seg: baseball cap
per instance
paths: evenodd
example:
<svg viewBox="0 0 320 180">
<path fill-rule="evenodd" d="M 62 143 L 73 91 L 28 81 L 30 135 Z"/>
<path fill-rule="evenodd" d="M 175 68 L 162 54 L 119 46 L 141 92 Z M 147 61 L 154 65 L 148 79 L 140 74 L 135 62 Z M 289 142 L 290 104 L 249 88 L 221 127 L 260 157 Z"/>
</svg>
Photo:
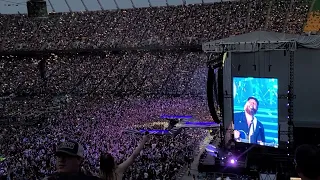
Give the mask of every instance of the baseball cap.
<svg viewBox="0 0 320 180">
<path fill-rule="evenodd" d="M 79 143 L 74 141 L 66 141 L 62 143 L 58 146 L 58 147 L 55 154 L 57 155 L 61 154 L 65 154 L 71 156 L 75 156 L 82 157 L 83 159 L 84 155 L 84 150 L 83 146 Z"/>
</svg>

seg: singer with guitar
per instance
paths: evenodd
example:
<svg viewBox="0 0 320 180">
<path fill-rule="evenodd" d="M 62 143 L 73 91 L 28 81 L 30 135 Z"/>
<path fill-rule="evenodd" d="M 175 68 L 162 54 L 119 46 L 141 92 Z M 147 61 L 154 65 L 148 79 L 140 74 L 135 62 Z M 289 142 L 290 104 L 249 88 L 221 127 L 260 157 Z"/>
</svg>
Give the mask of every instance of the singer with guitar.
<svg viewBox="0 0 320 180">
<path fill-rule="evenodd" d="M 264 128 L 262 124 L 255 116 L 258 110 L 259 105 L 259 101 L 255 98 L 253 97 L 249 97 L 245 105 L 244 106 L 244 110 L 245 111 L 241 112 L 234 113 L 234 137 L 237 142 L 244 142 L 263 145 L 265 144 L 265 135 Z"/>
</svg>

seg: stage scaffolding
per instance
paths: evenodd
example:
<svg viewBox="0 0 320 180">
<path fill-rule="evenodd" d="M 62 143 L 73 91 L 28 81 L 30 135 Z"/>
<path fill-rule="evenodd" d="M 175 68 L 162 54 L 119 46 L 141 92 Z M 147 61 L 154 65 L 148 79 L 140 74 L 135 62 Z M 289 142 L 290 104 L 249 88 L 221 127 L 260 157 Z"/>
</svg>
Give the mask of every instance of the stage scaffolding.
<svg viewBox="0 0 320 180">
<path fill-rule="evenodd" d="M 294 112 L 293 103 L 295 98 L 294 91 L 294 62 L 295 52 L 297 49 L 297 42 L 294 40 L 290 40 L 286 41 L 266 41 L 244 42 L 230 42 L 216 41 L 205 43 L 202 46 L 203 51 L 211 55 L 210 57 L 215 54 L 219 54 L 227 52 L 241 53 L 250 52 L 276 51 L 285 51 L 289 52 L 290 57 L 289 62 L 289 71 L 288 80 L 289 78 L 288 91 L 287 96 L 285 97 L 288 101 L 287 108 L 288 112 L 288 116 L 287 122 L 288 126 L 288 130 L 281 132 L 279 128 L 279 134 L 286 134 L 288 138 L 287 147 L 288 156 L 291 156 L 294 151 L 294 145 L 293 130 L 294 126 L 293 119 L 293 110 Z M 221 141 L 224 141 L 225 133 L 224 135 L 220 135 Z M 292 159 L 288 158 L 288 164 L 292 164 L 291 160 Z M 224 124 L 224 119 L 222 116 L 222 124 Z M 226 132 L 225 128 L 222 132 Z M 226 98 L 231 98 L 229 97 L 223 97 Z M 225 113 L 220 113 L 223 114 Z"/>
<path fill-rule="evenodd" d="M 203 51 L 207 53 L 213 53 L 234 52 L 249 52 L 268 51 L 296 51 L 297 47 L 297 45 L 296 41 L 266 41 L 246 42 L 217 42 L 216 41 L 212 42 L 204 43 L 202 46 Z"/>
</svg>

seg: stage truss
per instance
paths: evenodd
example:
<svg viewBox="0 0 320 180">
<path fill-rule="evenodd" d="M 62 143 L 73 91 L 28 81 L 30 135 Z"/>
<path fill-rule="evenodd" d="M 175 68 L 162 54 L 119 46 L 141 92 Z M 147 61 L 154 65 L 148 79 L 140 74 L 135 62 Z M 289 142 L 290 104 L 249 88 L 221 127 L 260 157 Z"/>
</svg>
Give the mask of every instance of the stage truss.
<svg viewBox="0 0 320 180">
<path fill-rule="evenodd" d="M 235 52 L 248 52 L 267 51 L 284 51 L 282 50 L 291 51 L 296 51 L 297 47 L 297 45 L 296 41 L 273 41 L 275 42 L 269 41 L 258 41 L 254 42 L 212 42 L 204 43 L 202 46 L 203 51 L 207 53 L 214 53 Z"/>
</svg>

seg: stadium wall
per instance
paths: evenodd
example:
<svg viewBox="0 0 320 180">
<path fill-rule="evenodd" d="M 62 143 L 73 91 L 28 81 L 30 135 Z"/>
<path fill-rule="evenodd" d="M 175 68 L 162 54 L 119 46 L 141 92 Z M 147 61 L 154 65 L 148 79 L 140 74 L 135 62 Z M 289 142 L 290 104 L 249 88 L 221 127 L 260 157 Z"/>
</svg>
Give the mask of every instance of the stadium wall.
<svg viewBox="0 0 320 180">
<path fill-rule="evenodd" d="M 227 60 L 225 64 L 224 90 L 230 96 L 225 98 L 225 125 L 229 127 L 232 121 L 232 110 L 233 106 L 232 99 L 232 77 L 236 76 L 255 77 L 278 78 L 279 85 L 278 90 L 278 115 L 280 131 L 287 131 L 287 100 L 285 97 L 288 91 L 289 77 L 289 53 L 282 51 L 274 51 L 270 52 L 244 53 L 232 53 Z M 306 49 L 299 49 L 295 52 L 294 85 L 294 93 L 296 97 L 294 100 L 294 123 L 296 127 L 320 127 L 320 116 L 318 112 L 318 107 L 320 107 L 320 97 L 316 95 L 320 90 L 320 86 L 316 83 L 320 74 L 318 67 L 320 66 L 320 62 L 318 58 L 320 51 L 318 50 Z M 283 133 L 285 135 L 280 135 L 280 141 L 287 141 L 287 135 Z M 257 65 L 255 70 L 253 65 Z M 270 71 L 269 70 L 269 65 L 271 66 Z"/>
</svg>

